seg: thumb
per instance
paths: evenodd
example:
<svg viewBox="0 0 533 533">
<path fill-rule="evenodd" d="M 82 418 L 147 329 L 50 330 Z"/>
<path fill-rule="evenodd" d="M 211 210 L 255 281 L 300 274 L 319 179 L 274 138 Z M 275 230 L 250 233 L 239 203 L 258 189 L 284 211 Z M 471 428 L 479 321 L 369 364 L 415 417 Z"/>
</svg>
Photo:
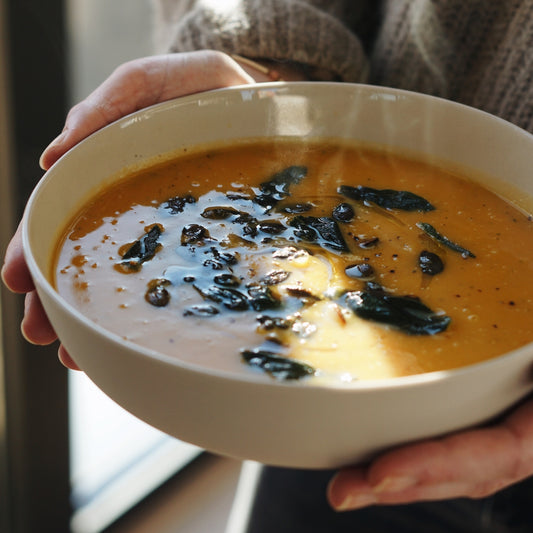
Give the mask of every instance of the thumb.
<svg viewBox="0 0 533 533">
<path fill-rule="evenodd" d="M 250 83 L 254 81 L 235 61 L 222 52 L 204 50 L 194 52 L 153 56 L 138 59 L 122 64 L 96 89 L 85 99 L 73 107 L 68 114 L 63 131 L 44 151 L 39 162 L 43 170 L 48 170 L 63 154 L 90 134 L 126 115 L 149 106 L 181 96 L 218 88 Z"/>
</svg>

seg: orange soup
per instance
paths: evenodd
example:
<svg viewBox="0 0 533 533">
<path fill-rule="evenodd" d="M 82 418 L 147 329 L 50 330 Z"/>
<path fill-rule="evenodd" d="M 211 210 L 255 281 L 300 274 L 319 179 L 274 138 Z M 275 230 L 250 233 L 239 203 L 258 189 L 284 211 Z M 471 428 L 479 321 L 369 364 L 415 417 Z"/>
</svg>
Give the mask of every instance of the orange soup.
<svg viewBox="0 0 533 533">
<path fill-rule="evenodd" d="M 65 228 L 53 259 L 52 276 L 58 292 L 90 319 L 127 340 L 168 355 L 210 368 L 267 372 L 276 379 L 380 379 L 460 367 L 498 356 L 533 341 L 533 224 L 530 216 L 469 178 L 452 171 L 405 156 L 359 146 L 278 140 L 250 142 L 189 152 L 131 173 L 88 201 Z"/>
</svg>

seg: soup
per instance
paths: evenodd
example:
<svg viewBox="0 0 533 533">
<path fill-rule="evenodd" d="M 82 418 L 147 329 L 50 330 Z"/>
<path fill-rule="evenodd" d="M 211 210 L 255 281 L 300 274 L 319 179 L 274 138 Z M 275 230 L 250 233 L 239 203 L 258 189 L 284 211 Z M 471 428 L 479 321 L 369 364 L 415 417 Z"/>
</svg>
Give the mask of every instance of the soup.
<svg viewBox="0 0 533 533">
<path fill-rule="evenodd" d="M 130 173 L 87 201 L 63 232 L 53 260 L 52 275 L 58 293 L 90 319 L 126 339 L 143 346 L 212 369 L 263 371 L 278 379 L 380 379 L 461 367 L 503 354 L 533 340 L 530 316 L 533 306 L 533 226 L 531 217 L 504 199 L 457 172 L 399 154 L 331 141 L 305 143 L 280 139 L 275 141 L 252 141 L 188 152 Z"/>
</svg>

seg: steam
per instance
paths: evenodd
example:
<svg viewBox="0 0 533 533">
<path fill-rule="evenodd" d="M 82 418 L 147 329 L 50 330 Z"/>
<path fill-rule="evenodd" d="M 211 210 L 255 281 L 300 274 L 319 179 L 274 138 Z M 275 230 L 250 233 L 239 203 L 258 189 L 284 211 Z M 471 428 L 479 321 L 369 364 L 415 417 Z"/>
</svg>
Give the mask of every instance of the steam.
<svg viewBox="0 0 533 533">
<path fill-rule="evenodd" d="M 452 51 L 449 40 L 443 27 L 441 20 L 436 12 L 435 3 L 431 0 L 412 0 L 409 13 L 410 17 L 410 32 L 414 46 L 433 77 L 435 94 L 442 96 L 447 96 L 449 86 L 445 70 L 446 63 L 446 59 L 452 57 Z"/>
</svg>

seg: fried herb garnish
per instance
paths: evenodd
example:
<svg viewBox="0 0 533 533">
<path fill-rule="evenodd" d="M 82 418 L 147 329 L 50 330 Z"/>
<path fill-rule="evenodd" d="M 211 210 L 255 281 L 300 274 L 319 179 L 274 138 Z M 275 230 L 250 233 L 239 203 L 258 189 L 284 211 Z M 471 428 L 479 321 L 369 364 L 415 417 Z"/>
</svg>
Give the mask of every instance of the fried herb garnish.
<svg viewBox="0 0 533 533">
<path fill-rule="evenodd" d="M 290 186 L 298 183 L 307 175 L 307 166 L 290 166 L 275 174 L 267 181 L 260 184 L 259 189 L 260 193 L 253 199 L 254 202 L 268 210 L 273 208 L 282 200 L 288 197 L 290 193 Z"/>
<path fill-rule="evenodd" d="M 270 375 L 274 378 L 280 380 L 296 380 L 311 376 L 315 374 L 315 369 L 309 365 L 289 358 L 284 357 L 270 351 L 258 349 L 252 350 L 243 350 L 241 353 L 243 360 L 251 366 L 259 368 Z"/>
<path fill-rule="evenodd" d="M 259 221 L 257 225 L 257 229 L 262 232 L 271 235 L 278 235 L 284 232 L 287 228 L 280 221 L 276 220 L 265 220 L 263 221 Z"/>
<path fill-rule="evenodd" d="M 148 287 L 145 293 L 145 300 L 150 304 L 156 307 L 163 307 L 167 306 L 170 301 L 170 294 L 166 288 L 166 287 L 172 283 L 167 279 L 161 278 L 152 280 L 148 283 Z"/>
<path fill-rule="evenodd" d="M 336 206 L 333 210 L 332 215 L 333 219 L 339 222 L 346 223 L 350 222 L 354 219 L 355 215 L 355 211 L 353 207 L 348 203 L 342 202 Z"/>
<path fill-rule="evenodd" d="M 400 191 L 389 189 L 383 189 L 381 190 L 363 186 L 356 187 L 343 185 L 338 188 L 338 192 L 344 196 L 354 200 L 372 203 L 387 209 L 395 209 L 407 211 L 416 211 L 425 212 L 434 210 L 435 208 L 432 204 L 425 199 L 415 194 L 408 191 Z"/>
<path fill-rule="evenodd" d="M 196 204 L 196 198 L 192 194 L 188 194 L 184 196 L 175 196 L 167 200 L 165 204 L 165 208 L 173 215 L 177 215 L 179 213 L 183 213 L 184 208 L 188 204 Z"/>
<path fill-rule="evenodd" d="M 193 223 L 187 225 L 182 229 L 181 240 L 181 244 L 184 246 L 191 244 L 203 243 L 206 240 L 211 239 L 208 231 L 205 227 L 198 224 Z"/>
<path fill-rule="evenodd" d="M 249 307 L 248 297 L 240 292 L 233 288 L 223 287 L 212 285 L 206 288 L 200 288 L 196 285 L 192 285 L 205 300 L 209 300 L 213 302 L 222 304 L 225 307 L 233 311 L 246 311 Z"/>
<path fill-rule="evenodd" d="M 278 296 L 276 296 L 268 286 L 257 283 L 252 283 L 247 286 L 248 292 L 250 299 L 250 304 L 255 311 L 263 311 L 269 309 L 274 309 L 281 306 L 281 301 Z"/>
<path fill-rule="evenodd" d="M 185 196 L 178 196 L 171 198 L 166 202 L 165 207 L 171 214 L 177 214 L 183 212 L 184 208 L 185 208 L 186 204 L 191 204 L 196 203 L 197 200 L 191 195 L 187 195 Z"/>
<path fill-rule="evenodd" d="M 440 256 L 432 252 L 426 251 L 428 250 L 424 250 L 419 254 L 418 263 L 420 268 L 423 273 L 429 275 L 433 276 L 441 273 L 444 269 L 444 264 Z"/>
<path fill-rule="evenodd" d="M 291 273 L 287 271 L 281 270 L 276 270 L 267 273 L 261 280 L 265 285 L 276 285 L 285 281 L 289 278 Z"/>
<path fill-rule="evenodd" d="M 348 252 L 349 248 L 339 227 L 337 222 L 331 217 L 318 217 L 297 215 L 290 221 L 290 225 L 295 228 L 294 234 L 298 238 L 305 241 L 312 242 L 339 252 Z"/>
<path fill-rule="evenodd" d="M 140 238 L 131 245 L 124 253 L 118 266 L 123 270 L 130 271 L 138 271 L 143 263 L 153 258 L 161 246 L 158 240 L 163 230 L 159 224 L 155 224 Z"/>
<path fill-rule="evenodd" d="M 214 206 L 205 208 L 201 215 L 204 218 L 214 220 L 224 220 L 229 218 L 233 216 L 246 215 L 248 213 L 244 213 L 230 206 Z"/>
<path fill-rule="evenodd" d="M 378 236 L 356 236 L 356 201 L 372 206 L 373 211 L 404 225 L 392 210 L 427 212 L 435 209 L 427 200 L 411 192 L 386 189 L 380 190 L 362 186 L 340 186 L 336 192 L 346 197 L 343 202 L 337 195 L 334 207 L 322 210 L 322 201 L 295 203 L 290 197 L 293 189 L 307 174 L 307 167 L 294 165 L 272 175 L 253 190 L 257 195 L 226 193 L 226 199 L 215 205 L 208 202 L 193 210 L 196 218 L 187 221 L 176 237 L 186 249 L 180 248 L 177 255 L 185 255 L 195 266 L 180 282 L 166 276 L 151 281 L 145 294 L 146 302 L 157 307 L 164 307 L 170 303 L 170 293 L 166 285 L 185 283 L 192 285 L 203 301 L 184 310 L 183 316 L 209 317 L 222 313 L 234 312 L 257 313 L 257 332 L 264 335 L 266 342 L 257 347 L 241 350 L 242 360 L 279 380 L 297 380 L 314 375 L 318 371 L 307 364 L 284 355 L 289 346 L 281 344 L 286 335 L 301 341 L 314 335 L 319 326 L 293 310 L 298 307 L 309 307 L 322 300 L 335 301 L 342 326 L 348 326 L 349 315 L 393 327 L 409 335 L 433 335 L 446 330 L 450 322 L 449 316 L 433 311 L 414 296 L 398 296 L 372 281 L 379 277 L 369 263 L 370 257 L 358 257 L 356 247 L 367 249 L 383 246 Z M 276 266 L 265 274 L 259 267 L 242 265 L 239 251 L 225 249 L 237 246 L 258 247 L 270 242 L 272 259 L 296 258 L 300 254 L 320 253 L 319 248 L 338 254 L 347 254 L 344 270 L 352 289 L 364 286 L 364 290 L 350 290 L 339 301 L 339 290 L 333 294 L 312 291 L 300 281 L 288 287 L 285 283 L 292 273 Z M 138 269 L 141 263 L 153 257 L 160 245 L 158 239 L 163 227 L 156 224 L 141 238 L 128 248 L 122 259 L 130 269 Z M 419 257 L 418 267 L 426 274 L 434 275 L 442 270 L 442 262 L 437 255 L 423 250 Z M 469 257 L 474 255 L 442 236 L 430 224 L 418 223 L 418 227 L 443 244 Z M 189 195 L 170 198 L 164 207 L 172 214 L 180 213 L 197 200 Z M 219 228 L 231 228 L 225 237 L 220 237 Z M 344 233 L 353 238 L 348 246 Z M 343 256 L 330 259 L 337 264 Z M 228 205 L 231 200 L 238 200 L 240 204 Z M 355 250 L 352 257 L 350 246 Z"/>
<path fill-rule="evenodd" d="M 236 255 L 232 253 L 228 252 L 221 252 L 215 247 L 213 246 L 204 252 L 205 255 L 211 256 L 203 262 L 203 266 L 208 267 L 214 270 L 222 270 L 228 266 L 233 266 L 238 263 L 238 259 Z"/>
<path fill-rule="evenodd" d="M 476 258 L 475 254 L 469 250 L 450 240 L 446 237 L 437 231 L 430 223 L 420 222 L 415 225 L 429 236 L 439 243 L 454 251 L 459 253 L 465 258 Z"/>
<path fill-rule="evenodd" d="M 412 296 L 396 296 L 379 287 L 372 286 L 366 290 L 348 292 L 345 296 L 345 301 L 348 307 L 359 317 L 368 320 L 393 326 L 405 333 L 413 335 L 433 335 L 445 331 L 449 325 L 451 320 L 448 316 L 434 312 L 417 298 Z"/>
</svg>

